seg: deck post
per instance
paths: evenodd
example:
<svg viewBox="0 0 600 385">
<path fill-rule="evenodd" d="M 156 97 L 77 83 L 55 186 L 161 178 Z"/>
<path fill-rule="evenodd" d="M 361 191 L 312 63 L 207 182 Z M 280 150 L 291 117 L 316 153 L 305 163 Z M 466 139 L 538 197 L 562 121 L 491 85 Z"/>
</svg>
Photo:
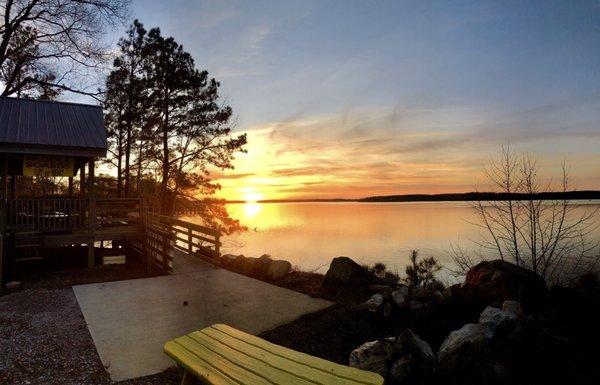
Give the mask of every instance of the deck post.
<svg viewBox="0 0 600 385">
<path fill-rule="evenodd" d="M 6 154 L 2 154 L 0 160 L 0 291 L 2 291 L 3 286 L 4 262 L 3 255 L 5 251 L 3 246 L 4 246 L 5 237 L 4 237 L 7 225 L 7 217 L 6 213 L 7 207 L 6 201 L 7 193 L 7 166 L 8 160 Z"/>
<path fill-rule="evenodd" d="M 68 194 L 69 196 L 73 196 L 73 177 L 69 177 L 68 180 Z"/>
<path fill-rule="evenodd" d="M 88 187 L 89 215 L 89 227 L 88 258 L 88 268 L 93 268 L 95 263 L 94 258 L 94 249 L 96 226 L 96 193 L 94 183 L 95 185 L 95 165 L 94 158 L 90 158 L 89 163 Z"/>
</svg>

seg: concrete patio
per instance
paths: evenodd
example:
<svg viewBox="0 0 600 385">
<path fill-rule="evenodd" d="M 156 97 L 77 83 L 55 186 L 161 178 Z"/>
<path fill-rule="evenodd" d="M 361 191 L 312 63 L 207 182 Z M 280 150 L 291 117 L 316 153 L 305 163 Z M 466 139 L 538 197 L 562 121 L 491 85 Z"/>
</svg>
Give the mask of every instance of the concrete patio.
<svg viewBox="0 0 600 385">
<path fill-rule="evenodd" d="M 217 323 L 224 323 L 253 334 L 257 334 L 294 320 L 302 315 L 329 307 L 331 303 L 205 264 L 180 252 L 174 260 L 174 274 L 169 276 L 76 286 L 73 288 L 99 355 L 113 382 L 157 373 L 175 365 L 162 351 L 164 343 L 168 340 Z"/>
</svg>

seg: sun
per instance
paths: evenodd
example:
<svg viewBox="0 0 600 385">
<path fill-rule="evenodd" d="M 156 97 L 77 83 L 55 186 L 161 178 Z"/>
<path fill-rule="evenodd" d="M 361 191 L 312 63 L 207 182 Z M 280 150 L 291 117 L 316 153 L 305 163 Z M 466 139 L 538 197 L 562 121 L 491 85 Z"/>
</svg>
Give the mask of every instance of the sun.
<svg viewBox="0 0 600 385">
<path fill-rule="evenodd" d="M 255 192 L 249 192 L 244 195 L 244 199 L 246 202 L 247 203 L 255 203 L 263 198 L 263 195 L 259 193 Z"/>
</svg>

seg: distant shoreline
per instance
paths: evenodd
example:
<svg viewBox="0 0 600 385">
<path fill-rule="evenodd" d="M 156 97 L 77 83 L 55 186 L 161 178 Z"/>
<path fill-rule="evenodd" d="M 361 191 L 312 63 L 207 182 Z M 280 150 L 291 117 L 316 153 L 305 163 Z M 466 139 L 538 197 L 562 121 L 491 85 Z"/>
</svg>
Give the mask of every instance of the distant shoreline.
<svg viewBox="0 0 600 385">
<path fill-rule="evenodd" d="M 554 192 L 546 192 L 532 195 L 526 194 L 513 194 L 486 192 L 453 193 L 439 194 L 411 194 L 380 196 L 376 196 L 354 199 L 345 199 L 341 198 L 327 199 L 276 199 L 260 200 L 255 203 L 324 203 L 347 202 L 431 202 L 476 201 L 519 200 L 527 200 L 531 199 L 542 200 L 596 200 L 600 199 L 600 191 L 592 190 L 584 191 Z M 228 204 L 248 203 L 246 201 L 240 200 L 223 201 Z"/>
</svg>

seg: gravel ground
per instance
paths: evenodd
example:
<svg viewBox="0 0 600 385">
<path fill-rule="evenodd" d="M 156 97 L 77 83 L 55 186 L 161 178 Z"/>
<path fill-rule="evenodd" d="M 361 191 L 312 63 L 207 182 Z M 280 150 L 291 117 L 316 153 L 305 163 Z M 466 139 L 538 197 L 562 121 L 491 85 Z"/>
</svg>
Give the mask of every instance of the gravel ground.
<svg viewBox="0 0 600 385">
<path fill-rule="evenodd" d="M 54 384 L 58 385 L 69 384 L 110 384 L 110 378 L 101 363 L 72 289 L 49 289 L 37 288 L 24 290 L 0 297 L 0 378 L 0 384 Z M 178 384 L 178 377 L 176 371 L 168 371 L 162 374 L 122 382 L 123 385 L 148 384 Z"/>
</svg>

